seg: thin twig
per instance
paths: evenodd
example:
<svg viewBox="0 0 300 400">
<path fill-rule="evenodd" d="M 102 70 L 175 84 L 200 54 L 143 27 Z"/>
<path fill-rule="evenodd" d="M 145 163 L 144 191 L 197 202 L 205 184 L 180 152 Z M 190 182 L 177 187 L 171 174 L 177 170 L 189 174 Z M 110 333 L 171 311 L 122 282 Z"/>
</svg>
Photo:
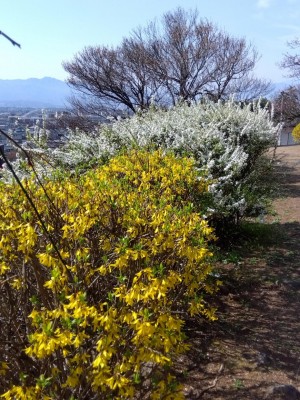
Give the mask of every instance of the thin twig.
<svg viewBox="0 0 300 400">
<path fill-rule="evenodd" d="M 19 46 L 17 47 L 21 48 L 21 45 L 15 41 L 3 32 L 1 31 L 0 30 L 0 35 L 2 35 L 3 36 L 13 44 L 13 46 Z"/>
<path fill-rule="evenodd" d="M 221 373 L 223 372 L 224 368 L 224 364 L 222 363 L 219 368 L 215 378 L 210 386 L 207 387 L 201 391 L 197 397 L 200 398 L 202 397 L 204 393 L 215 387 L 217 383 Z"/>
</svg>

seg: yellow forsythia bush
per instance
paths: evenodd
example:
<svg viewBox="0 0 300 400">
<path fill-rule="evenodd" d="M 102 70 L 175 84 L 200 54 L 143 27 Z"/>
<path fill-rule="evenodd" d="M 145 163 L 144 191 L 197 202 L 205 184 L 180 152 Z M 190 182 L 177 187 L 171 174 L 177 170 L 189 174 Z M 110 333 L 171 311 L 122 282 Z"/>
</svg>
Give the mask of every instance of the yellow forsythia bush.
<svg viewBox="0 0 300 400">
<path fill-rule="evenodd" d="M 1 301 L 0 386 L 2 399 L 79 399 L 183 399 L 182 391 L 171 372 L 171 367 L 177 355 L 188 349 L 183 330 L 185 312 L 191 314 L 200 313 L 210 319 L 214 319 L 214 310 L 205 302 L 206 295 L 214 292 L 218 283 L 212 280 L 208 242 L 214 239 L 212 230 L 201 216 L 198 206 L 207 194 L 207 184 L 198 177 L 192 159 L 176 157 L 159 151 L 151 153 L 140 150 L 116 157 L 106 165 L 90 171 L 80 177 L 58 175 L 40 185 L 32 179 L 23 182 L 48 230 L 47 234 L 20 188 L 15 184 L 0 184 L 0 281 Z"/>
<path fill-rule="evenodd" d="M 296 142 L 300 142 L 300 124 L 299 124 L 295 126 L 292 131 L 292 135 L 294 139 Z"/>
</svg>

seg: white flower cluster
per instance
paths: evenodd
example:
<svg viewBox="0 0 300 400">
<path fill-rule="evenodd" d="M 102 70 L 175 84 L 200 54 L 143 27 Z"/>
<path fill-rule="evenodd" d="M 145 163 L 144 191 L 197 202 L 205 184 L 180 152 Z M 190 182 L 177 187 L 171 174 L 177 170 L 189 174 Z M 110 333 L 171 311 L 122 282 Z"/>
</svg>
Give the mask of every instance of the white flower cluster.
<svg viewBox="0 0 300 400">
<path fill-rule="evenodd" d="M 63 147 L 52 150 L 48 149 L 46 153 L 52 163 L 74 169 L 78 164 L 87 163 L 92 160 L 102 161 L 106 158 L 112 156 L 122 149 L 129 149 L 133 147 L 160 148 L 173 151 L 178 154 L 190 156 L 196 158 L 199 175 L 204 176 L 211 182 L 210 189 L 212 200 L 209 210 L 210 214 L 219 217 L 241 216 L 253 208 L 260 207 L 263 199 L 262 175 L 266 169 L 261 168 L 263 156 L 269 148 L 277 143 L 280 127 L 274 125 L 266 109 L 261 108 L 259 104 L 241 105 L 233 100 L 215 103 L 207 101 L 201 103 L 189 105 L 184 103 L 167 110 L 161 109 L 151 109 L 146 112 L 142 112 L 126 119 L 120 119 L 112 123 L 100 126 L 96 131 L 89 134 L 84 133 L 78 130 L 69 134 L 69 139 Z"/>
<path fill-rule="evenodd" d="M 263 204 L 263 187 L 257 188 L 257 180 L 262 187 L 262 177 L 257 175 L 256 166 L 261 164 L 261 160 L 268 149 L 276 144 L 281 126 L 274 126 L 267 109 L 262 109 L 259 104 L 240 105 L 232 99 L 227 102 L 206 102 L 192 105 L 182 104 L 166 111 L 161 109 L 147 112 L 125 120 L 120 120 L 113 124 L 111 128 L 115 135 L 119 137 L 123 145 L 129 148 L 132 144 L 149 147 L 154 145 L 195 157 L 199 171 L 206 174 L 207 179 L 214 181 L 210 187 L 213 198 L 210 212 L 220 216 L 240 216 L 254 208 L 260 208 Z M 253 193 L 254 186 L 257 191 Z"/>
<path fill-rule="evenodd" d="M 80 164 L 88 163 L 92 160 L 100 160 L 105 156 L 111 156 L 116 153 L 116 148 L 110 140 L 108 136 L 104 133 L 103 127 L 102 130 L 88 134 L 82 132 L 79 130 L 69 132 L 68 142 L 62 147 L 58 147 L 53 150 L 51 154 L 52 159 L 69 168 L 74 168 Z"/>
</svg>

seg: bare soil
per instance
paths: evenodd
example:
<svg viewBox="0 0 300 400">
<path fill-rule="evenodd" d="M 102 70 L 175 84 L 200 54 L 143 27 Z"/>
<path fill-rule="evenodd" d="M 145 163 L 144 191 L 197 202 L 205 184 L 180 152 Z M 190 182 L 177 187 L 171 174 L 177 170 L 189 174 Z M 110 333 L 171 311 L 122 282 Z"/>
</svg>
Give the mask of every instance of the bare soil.
<svg viewBox="0 0 300 400">
<path fill-rule="evenodd" d="M 191 349 L 188 355 L 181 357 L 178 364 L 178 377 L 184 385 L 186 398 L 190 400 L 200 399 L 209 400 L 257 400 L 264 399 L 270 389 L 277 384 L 290 384 L 296 387 L 300 387 L 300 215 L 300 145 L 277 148 L 276 155 L 277 175 L 280 189 L 273 203 L 274 213 L 266 217 L 263 222 L 260 220 L 247 222 L 244 227 L 245 240 L 242 245 L 233 246 L 220 262 L 220 272 L 223 282 L 218 298 L 218 321 L 211 323 L 196 319 L 189 322 L 186 329 L 191 345 Z"/>
</svg>

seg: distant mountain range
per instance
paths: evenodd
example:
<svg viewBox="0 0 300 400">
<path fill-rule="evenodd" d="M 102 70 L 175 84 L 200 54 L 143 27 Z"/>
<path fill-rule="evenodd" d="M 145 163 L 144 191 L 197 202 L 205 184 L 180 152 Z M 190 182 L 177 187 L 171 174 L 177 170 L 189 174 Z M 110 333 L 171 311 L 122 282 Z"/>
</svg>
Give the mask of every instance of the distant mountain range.
<svg viewBox="0 0 300 400">
<path fill-rule="evenodd" d="M 28 79 L 2 80 L 0 78 L 0 107 L 28 107 L 39 108 L 62 107 L 68 106 L 68 99 L 72 93 L 68 85 L 63 81 L 50 77 L 46 77 L 41 79 L 33 78 Z M 272 84 L 271 98 L 275 94 L 287 88 L 290 84 L 287 82 L 281 82 Z"/>
<path fill-rule="evenodd" d="M 65 82 L 51 77 L 46 77 L 41 79 L 33 78 L 28 79 L 2 80 L 0 78 L 0 107 L 31 107 L 35 108 L 58 107 L 65 107 L 71 94 L 71 90 Z"/>
</svg>

